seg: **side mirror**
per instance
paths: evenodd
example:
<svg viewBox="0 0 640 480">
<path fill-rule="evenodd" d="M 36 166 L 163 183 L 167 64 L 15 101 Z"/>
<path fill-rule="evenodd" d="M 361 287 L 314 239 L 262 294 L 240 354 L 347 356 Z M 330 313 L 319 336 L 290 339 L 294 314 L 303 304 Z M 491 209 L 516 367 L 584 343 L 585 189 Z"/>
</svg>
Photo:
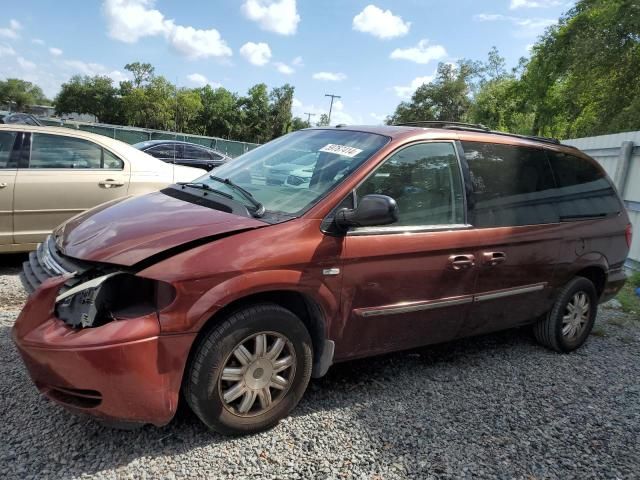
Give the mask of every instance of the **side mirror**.
<svg viewBox="0 0 640 480">
<path fill-rule="evenodd" d="M 398 221 L 399 217 L 399 210 L 396 201 L 389 196 L 376 194 L 371 194 L 361 198 L 356 209 L 342 209 L 335 213 L 335 224 L 342 230 L 346 230 L 350 227 L 362 227 L 388 225 Z"/>
</svg>

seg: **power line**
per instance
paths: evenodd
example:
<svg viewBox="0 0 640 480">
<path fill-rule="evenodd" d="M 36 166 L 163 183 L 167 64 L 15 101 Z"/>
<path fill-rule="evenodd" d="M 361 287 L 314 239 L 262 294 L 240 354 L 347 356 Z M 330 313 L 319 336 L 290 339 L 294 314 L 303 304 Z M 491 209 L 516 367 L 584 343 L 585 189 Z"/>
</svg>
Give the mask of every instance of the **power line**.
<svg viewBox="0 0 640 480">
<path fill-rule="evenodd" d="M 310 121 L 311 116 L 315 116 L 316 115 L 315 113 L 305 112 L 303 113 L 308 116 L 307 123 L 309 127 L 311 126 Z"/>
<path fill-rule="evenodd" d="M 337 95 L 331 94 L 325 94 L 325 97 L 331 97 L 330 108 L 328 118 L 329 125 L 331 122 L 331 116 L 334 99 L 339 99 L 342 97 Z"/>
</svg>

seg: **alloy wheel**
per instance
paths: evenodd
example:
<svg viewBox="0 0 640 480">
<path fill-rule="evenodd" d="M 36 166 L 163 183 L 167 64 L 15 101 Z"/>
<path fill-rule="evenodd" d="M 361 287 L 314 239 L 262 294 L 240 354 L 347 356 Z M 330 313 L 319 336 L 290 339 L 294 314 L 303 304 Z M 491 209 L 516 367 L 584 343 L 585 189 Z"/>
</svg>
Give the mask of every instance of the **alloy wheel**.
<svg viewBox="0 0 640 480">
<path fill-rule="evenodd" d="M 584 291 L 578 291 L 573 296 L 566 306 L 564 315 L 562 321 L 562 335 L 569 339 L 573 339 L 577 337 L 581 334 L 588 323 L 591 309 L 591 304 L 589 296 Z"/>
<path fill-rule="evenodd" d="M 246 417 L 260 415 L 271 409 L 285 396 L 291 385 L 295 375 L 296 357 L 293 345 L 284 335 L 274 332 L 260 332 L 244 339 L 235 347 L 225 361 L 219 380 L 219 390 L 223 405 L 227 410 L 236 415 Z"/>
</svg>

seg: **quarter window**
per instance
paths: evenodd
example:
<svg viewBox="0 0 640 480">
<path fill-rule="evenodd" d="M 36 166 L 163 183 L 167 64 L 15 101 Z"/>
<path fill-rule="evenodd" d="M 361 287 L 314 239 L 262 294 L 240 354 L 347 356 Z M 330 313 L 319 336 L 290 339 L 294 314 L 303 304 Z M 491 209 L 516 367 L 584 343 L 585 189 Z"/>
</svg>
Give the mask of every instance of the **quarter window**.
<svg viewBox="0 0 640 480">
<path fill-rule="evenodd" d="M 464 223 L 463 199 L 461 178 L 454 146 L 450 143 L 424 143 L 407 147 L 392 155 L 357 189 L 357 198 L 370 194 L 381 194 L 390 196 L 396 200 L 400 213 L 399 221 L 394 225 L 407 226 L 458 224 Z"/>
<path fill-rule="evenodd" d="M 184 145 L 184 159 L 198 159 L 211 160 L 211 155 L 207 150 L 189 145 Z"/>
<path fill-rule="evenodd" d="M 542 149 L 506 145 L 475 142 L 462 142 L 471 177 L 473 188 L 469 201 L 470 222 L 477 227 L 496 227 L 554 223 L 558 221 L 558 214 L 555 207 L 555 185 L 547 157 Z"/>
<path fill-rule="evenodd" d="M 622 207 L 614 190 L 603 171 L 587 160 L 560 152 L 548 152 L 550 162 L 559 188 L 558 197 L 558 208 L 560 220 L 567 220 L 603 216 L 620 212 Z"/>
</svg>

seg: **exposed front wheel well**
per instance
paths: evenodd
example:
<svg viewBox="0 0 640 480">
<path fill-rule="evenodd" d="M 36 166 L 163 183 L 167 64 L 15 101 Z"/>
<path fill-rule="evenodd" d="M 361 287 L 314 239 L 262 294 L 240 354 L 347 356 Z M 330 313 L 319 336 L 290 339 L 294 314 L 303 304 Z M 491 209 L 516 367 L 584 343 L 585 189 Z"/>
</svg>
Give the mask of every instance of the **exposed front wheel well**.
<svg viewBox="0 0 640 480">
<path fill-rule="evenodd" d="M 262 292 L 238 299 L 230 303 L 219 310 L 203 325 L 191 349 L 190 357 L 203 337 L 222 320 L 237 311 L 250 306 L 262 303 L 273 303 L 289 310 L 302 320 L 312 340 L 313 352 L 313 361 L 314 373 L 321 361 L 326 341 L 326 325 L 322 311 L 314 300 L 299 292 L 287 290 L 279 290 L 277 291 Z"/>
</svg>

